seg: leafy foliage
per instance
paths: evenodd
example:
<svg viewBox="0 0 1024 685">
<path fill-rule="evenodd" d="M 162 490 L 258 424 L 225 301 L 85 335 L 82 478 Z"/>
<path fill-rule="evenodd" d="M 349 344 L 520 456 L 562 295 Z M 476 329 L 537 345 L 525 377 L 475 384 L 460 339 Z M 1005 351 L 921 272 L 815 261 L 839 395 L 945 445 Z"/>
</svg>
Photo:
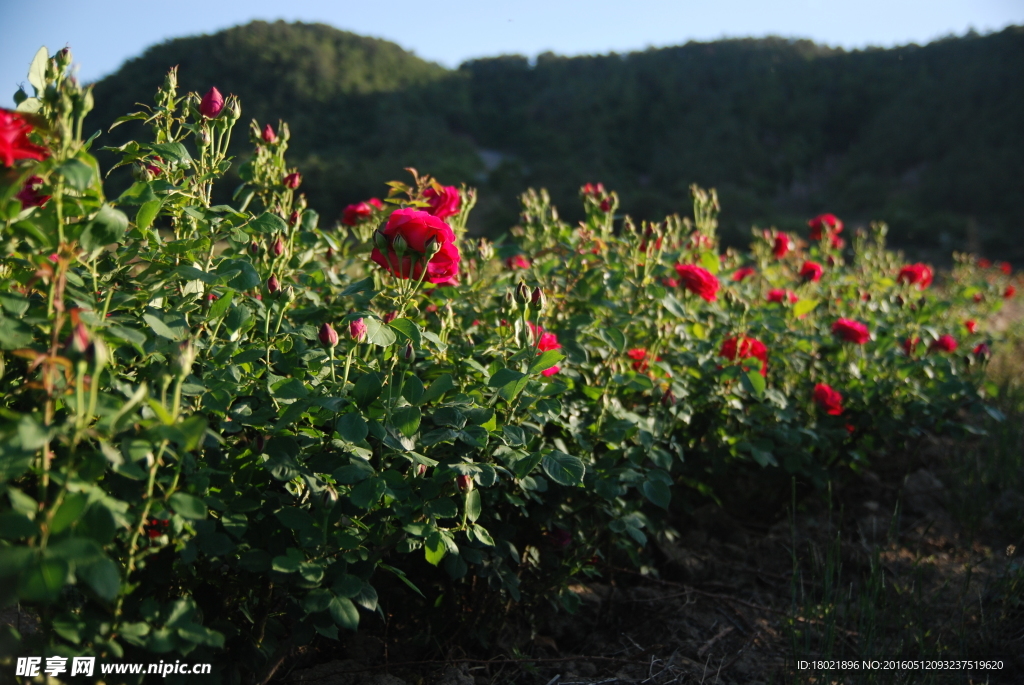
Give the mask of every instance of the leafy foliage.
<svg viewBox="0 0 1024 685">
<path fill-rule="evenodd" d="M 885 226 L 858 234 L 848 251 L 830 233 L 779 258 L 773 250 L 779 234 L 755 232 L 751 253 L 719 252 L 716 194 L 693 187 L 694 219 L 671 216 L 657 224 L 615 220 L 619 197 L 597 185 L 581 191 L 585 220 L 576 228 L 561 220 L 546 191 L 525 193 L 515 245 L 465 237 L 476 191 L 460 188 L 457 212 L 442 225 L 425 211 L 443 187 L 413 171 L 413 184 L 392 182 L 386 208 L 363 217 L 347 232 L 323 229 L 298 188 L 302 176 L 286 162 L 291 132 L 281 124 L 269 136 L 254 120 L 249 139 L 260 149 L 240 166 L 231 204 L 217 204 L 217 187 L 235 164 L 228 145 L 242 105 L 230 96 L 218 116 L 203 115 L 199 94 L 178 95 L 176 70 L 167 75 L 152 105 L 117 121 L 146 121 L 146 135 L 109 151 L 135 182 L 115 199 L 105 197 L 98 164 L 80 130 L 92 94 L 67 77 L 68 52 L 33 62 L 42 79 L 20 104 L 48 158 L 21 160 L 5 171 L 0 198 L 4 219 L 0 265 L 0 388 L 0 605 L 17 602 L 39 613 L 42 630 L 20 639 L 25 649 L 66 654 L 179 654 L 260 675 L 296 646 L 356 629 L 385 593 L 411 601 L 439 601 L 433 566 L 444 572 L 455 608 L 466 606 L 473 587 L 492 598 L 551 598 L 571 610 L 579 600 L 567 587 L 573 575 L 593 573 L 600 556 L 621 555 L 641 562 L 649 536 L 665 529 L 667 511 L 695 495 L 724 496 L 739 468 L 818 481 L 831 472 L 862 468 L 883 439 L 898 441 L 925 429 L 962 429 L 960 412 L 984 407 L 983 353 L 924 352 L 943 336 L 962 335 L 963 318 L 998 311 L 1012 276 L 963 256 L 944 293 L 897 279 L 903 260 L 884 248 Z M 424 284 L 429 261 L 454 247 L 459 280 Z M 668 279 L 698 270 L 717 287 L 700 297 Z M 417 261 L 416 269 L 379 268 L 368 259 L 371 248 Z M 833 333 L 839 319 L 858 320 L 871 339 L 845 343 Z M 828 383 L 843 399 L 838 412 L 815 406 L 814 385 Z M 396 215 L 433 226 L 429 241 L 392 229 Z M 820 280 L 798 282 L 804 258 L 828 264 Z M 793 288 L 798 302 L 767 302 L 767 290 Z M 723 355 L 724 340 L 758 338 L 766 349 L 740 342 Z M 749 279 L 725 280 L 743 263 L 756 269 Z M 50 195 L 45 200 L 25 199 L 26 184 Z"/>
</svg>

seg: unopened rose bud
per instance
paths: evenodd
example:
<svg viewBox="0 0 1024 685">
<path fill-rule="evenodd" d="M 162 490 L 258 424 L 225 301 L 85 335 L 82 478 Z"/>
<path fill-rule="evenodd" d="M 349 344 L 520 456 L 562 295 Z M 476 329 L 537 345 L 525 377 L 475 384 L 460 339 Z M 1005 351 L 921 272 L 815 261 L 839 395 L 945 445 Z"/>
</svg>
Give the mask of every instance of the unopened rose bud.
<svg viewBox="0 0 1024 685">
<path fill-rule="evenodd" d="M 300 186 L 302 179 L 301 174 L 297 172 L 293 172 L 286 175 L 283 180 L 283 184 L 290 189 L 296 189 Z"/>
<path fill-rule="evenodd" d="M 398 312 L 396 311 L 390 311 L 386 312 L 382 318 L 385 323 L 390 323 L 397 318 Z"/>
<path fill-rule="evenodd" d="M 405 346 L 402 353 L 402 360 L 406 363 L 410 364 L 414 362 L 416 357 L 414 347 L 411 341 L 408 341 Z"/>
<path fill-rule="evenodd" d="M 531 298 L 530 290 L 529 289 L 524 282 L 520 282 L 515 289 L 515 301 L 520 304 L 525 304 L 529 302 Z"/>
<path fill-rule="evenodd" d="M 289 225 L 294 226 L 298 224 L 300 217 L 300 213 L 297 211 L 293 211 L 290 215 L 288 221 Z"/>
<path fill-rule="evenodd" d="M 283 290 L 283 295 L 285 299 L 289 302 L 293 301 L 296 297 L 296 292 L 295 288 L 291 285 L 287 285 Z"/>
<path fill-rule="evenodd" d="M 212 87 L 202 99 L 199 108 L 200 112 L 203 117 L 211 119 L 216 118 L 220 113 L 224 106 L 224 98 L 216 87 Z"/>
<path fill-rule="evenodd" d="M 674 394 L 671 389 L 667 389 L 664 393 L 660 401 L 663 406 L 668 407 L 673 406 L 676 402 L 676 398 Z"/>
<path fill-rule="evenodd" d="M 87 350 L 91 341 L 91 337 L 87 329 L 84 324 L 80 323 L 75 326 L 72 333 L 71 340 L 71 345 L 75 352 L 83 355 Z"/>
<path fill-rule="evenodd" d="M 424 476 L 427 470 L 427 464 L 418 464 L 416 468 L 416 476 Z"/>
<path fill-rule="evenodd" d="M 504 299 L 505 308 L 513 310 L 515 309 L 515 298 L 512 289 L 508 289 L 505 294 Z"/>
<path fill-rule="evenodd" d="M 374 246 L 382 252 L 387 252 L 389 248 L 388 239 L 380 230 L 374 231 L 373 240 Z"/>
<path fill-rule="evenodd" d="M 333 259 L 334 253 L 333 249 L 329 246 L 328 247 L 326 251 L 325 256 L 328 261 L 330 261 Z"/>
<path fill-rule="evenodd" d="M 277 135 L 272 127 L 268 122 L 263 129 L 261 134 L 262 140 L 268 143 L 272 144 L 277 141 Z"/>
<path fill-rule="evenodd" d="M 367 333 L 367 326 L 361 317 L 350 322 L 349 327 L 349 332 L 351 337 L 355 342 L 360 343 L 365 340 Z"/>
<path fill-rule="evenodd" d="M 172 67 L 165 76 L 164 86 L 164 90 L 172 92 L 176 91 L 178 85 L 177 78 L 177 67 Z"/>
<path fill-rule="evenodd" d="M 200 147 L 208 147 L 212 144 L 212 139 L 210 133 L 208 129 L 204 127 L 201 129 L 200 134 L 199 143 Z"/>
<path fill-rule="evenodd" d="M 323 323 L 319 330 L 318 336 L 320 341 L 324 346 L 332 348 L 338 344 L 339 338 L 337 333 L 330 323 Z"/>
<path fill-rule="evenodd" d="M 258 256 L 260 251 L 260 245 L 254 240 L 250 245 L 250 253 L 254 256 Z"/>
<path fill-rule="evenodd" d="M 267 282 L 267 286 L 268 290 L 271 294 L 278 292 L 280 289 L 280 284 L 276 276 L 277 275 L 271 275 Z"/>
<path fill-rule="evenodd" d="M 535 309 L 542 310 L 545 304 L 546 299 L 543 291 L 539 287 L 535 287 L 531 295 L 531 303 Z"/>
<path fill-rule="evenodd" d="M 273 244 L 272 249 L 274 256 L 280 256 L 283 254 L 285 246 L 282 237 L 278 236 Z"/>
<path fill-rule="evenodd" d="M 256 453 L 258 454 L 263 452 L 265 447 L 266 440 L 264 434 L 259 434 L 256 436 L 254 448 Z"/>
<path fill-rule="evenodd" d="M 178 345 L 178 354 L 175 360 L 175 369 L 179 376 L 183 378 L 190 374 L 196 356 L 196 352 L 190 340 L 186 340 Z"/>
<path fill-rule="evenodd" d="M 440 243 L 432 236 L 425 244 L 425 255 L 428 259 L 436 254 L 440 249 Z"/>
<path fill-rule="evenodd" d="M 334 507 L 338 500 L 338 492 L 332 487 L 328 486 L 320 495 L 322 505 L 329 510 Z"/>
<path fill-rule="evenodd" d="M 458 486 L 461 491 L 466 492 L 470 491 L 474 489 L 474 482 L 473 478 L 467 475 L 458 475 L 456 478 L 456 482 Z"/>
<path fill-rule="evenodd" d="M 392 249 L 400 256 L 404 255 L 408 250 L 408 243 L 402 235 L 396 235 L 392 241 Z"/>
<path fill-rule="evenodd" d="M 226 101 L 224 114 L 226 119 L 230 121 L 234 121 L 240 118 L 241 112 L 240 102 L 237 96 L 231 95 Z"/>
</svg>

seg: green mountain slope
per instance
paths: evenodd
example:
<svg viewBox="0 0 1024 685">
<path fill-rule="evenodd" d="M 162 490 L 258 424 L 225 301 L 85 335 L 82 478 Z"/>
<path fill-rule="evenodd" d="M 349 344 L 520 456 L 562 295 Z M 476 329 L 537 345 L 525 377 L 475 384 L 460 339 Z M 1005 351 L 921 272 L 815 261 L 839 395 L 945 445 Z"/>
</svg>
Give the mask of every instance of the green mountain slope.
<svg viewBox="0 0 1024 685">
<path fill-rule="evenodd" d="M 416 166 L 450 183 L 466 180 L 482 188 L 476 229 L 495 234 L 516 220 L 515 195 L 528 185 L 547 186 L 571 219 L 578 186 L 599 180 L 621 192 L 624 212 L 652 220 L 685 206 L 689 183 L 718 186 L 723 198 L 723 228 L 732 241 L 745 241 L 752 223 L 797 229 L 811 215 L 830 210 L 855 225 L 875 218 L 890 222 L 894 241 L 920 253 L 970 249 L 1001 257 L 1024 258 L 1019 235 L 1024 216 L 1024 31 L 1017 26 L 995 34 L 942 40 L 928 45 L 850 52 L 776 38 L 719 41 L 619 55 L 568 58 L 545 54 L 532 63 L 519 55 L 477 60 L 451 71 L 419 59 L 392 44 L 314 25 L 257 22 L 209 36 L 175 40 L 152 48 L 97 85 L 95 125 L 130 109 L 132 101 L 148 101 L 167 67 L 179 63 L 181 86 L 203 92 L 211 85 L 243 97 L 243 119 L 290 121 L 296 162 L 302 166 L 311 203 L 330 218 L 349 202 L 383 192 L 383 182 L 401 175 L 404 166 Z"/>
</svg>

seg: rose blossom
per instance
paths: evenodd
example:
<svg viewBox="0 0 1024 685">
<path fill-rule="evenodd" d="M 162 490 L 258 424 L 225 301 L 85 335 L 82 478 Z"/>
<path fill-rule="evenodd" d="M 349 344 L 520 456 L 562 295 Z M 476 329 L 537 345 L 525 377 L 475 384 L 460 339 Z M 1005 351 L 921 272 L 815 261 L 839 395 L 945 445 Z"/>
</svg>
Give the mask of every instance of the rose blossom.
<svg viewBox="0 0 1024 685">
<path fill-rule="evenodd" d="M 930 267 L 922 263 L 916 263 L 911 265 L 907 265 L 901 268 L 897 277 L 897 281 L 901 283 L 916 284 L 920 290 L 924 290 L 932 283 L 933 277 L 933 272 Z"/>
<path fill-rule="evenodd" d="M 810 229 L 810 238 L 813 240 L 821 240 L 823 235 L 823 230 L 831 235 L 835 235 L 842 232 L 844 223 L 833 214 L 822 214 L 808 221 Z"/>
<path fill-rule="evenodd" d="M 1011 285 L 1007 285 L 1006 290 L 1005 288 L 1003 296 L 1006 300 L 1015 296 L 1016 290 L 1015 286 Z"/>
<path fill-rule="evenodd" d="M 342 223 L 347 226 L 355 226 L 359 221 L 369 218 L 373 213 L 374 209 L 379 210 L 383 210 L 383 203 L 377 198 L 372 198 L 369 200 L 348 205 L 343 211 Z"/>
<path fill-rule="evenodd" d="M 812 261 L 805 261 L 801 268 L 799 275 L 804 281 L 817 282 L 821 279 L 823 271 L 822 265 Z"/>
<path fill-rule="evenodd" d="M 766 299 L 770 303 L 784 303 L 787 299 L 791 303 L 798 301 L 799 297 L 791 291 L 780 289 L 773 289 L 768 291 Z"/>
<path fill-rule="evenodd" d="M 814 402 L 819 406 L 825 410 L 828 415 L 839 416 L 843 411 L 842 402 L 843 398 L 842 395 L 827 384 L 817 383 L 814 388 L 813 395 Z"/>
<path fill-rule="evenodd" d="M 840 337 L 845 341 L 857 344 L 864 344 L 870 337 L 869 331 L 866 325 L 858 321 L 841 318 L 832 325 L 832 332 Z"/>
<path fill-rule="evenodd" d="M 430 207 L 424 211 L 438 218 L 443 219 L 456 214 L 460 211 L 461 205 L 461 196 L 457 188 L 453 186 L 443 186 L 439 192 L 432 186 L 425 189 L 423 193 Z"/>
<path fill-rule="evenodd" d="M 956 350 L 957 346 L 957 342 L 951 335 L 945 334 L 935 340 L 929 347 L 929 351 L 938 351 L 950 353 Z"/>
<path fill-rule="evenodd" d="M 718 299 L 716 294 L 720 284 L 717 278 L 704 268 L 692 265 L 675 264 L 675 269 L 685 287 L 710 303 Z"/>
<path fill-rule="evenodd" d="M 426 279 L 432 283 L 442 283 L 458 275 L 461 256 L 454 243 L 455 237 L 451 227 L 440 219 L 426 212 L 410 208 L 396 210 L 391 214 L 385 227 L 378 232 L 387 244 L 387 256 L 376 245 L 371 252 L 371 259 L 397 277 L 404 279 L 421 277 L 428 241 L 438 249 L 436 253 L 428 258 Z M 397 238 L 401 238 L 407 246 L 405 254 L 399 256 L 394 246 Z"/>
<path fill-rule="evenodd" d="M 741 282 L 747 277 L 756 274 L 756 270 L 751 267 L 744 267 L 737 270 L 732 276 L 732 280 L 736 282 Z"/>
<path fill-rule="evenodd" d="M 780 233 L 775 238 L 773 248 L 773 253 L 776 258 L 781 259 L 790 251 L 790 239 L 788 235 L 784 233 Z"/>
<path fill-rule="evenodd" d="M 977 330 L 977 322 L 974 320 L 968 320 L 964 322 L 965 327 L 969 333 L 974 334 Z"/>
<path fill-rule="evenodd" d="M 4 109 L 0 109 L 0 163 L 9 167 L 14 165 L 15 160 L 23 159 L 44 160 L 49 156 L 49 152 L 46 148 L 34 144 L 28 139 L 28 135 L 33 129 L 32 125 L 23 119 L 20 114 Z"/>
<path fill-rule="evenodd" d="M 761 342 L 755 339 L 747 337 L 740 338 L 734 337 L 730 337 L 724 341 L 720 350 L 719 355 L 733 361 L 739 359 L 741 360 L 753 357 L 758 359 L 762 362 L 762 366 L 760 370 L 761 375 L 766 377 L 767 373 L 767 363 L 768 351 L 766 346 Z"/>
<path fill-rule="evenodd" d="M 43 207 L 51 197 L 50 195 L 44 195 L 38 192 L 44 183 L 41 177 L 32 175 L 28 178 L 15 197 L 19 201 L 23 208 L 36 207 Z"/>
<path fill-rule="evenodd" d="M 507 268 L 512 270 L 519 269 L 526 269 L 530 267 L 530 262 L 528 258 L 521 254 L 517 254 L 506 259 L 505 264 Z"/>
<path fill-rule="evenodd" d="M 349 333 L 352 339 L 357 343 L 362 342 L 366 338 L 367 332 L 367 325 L 361 317 L 350 322 L 349 327 Z"/>
</svg>

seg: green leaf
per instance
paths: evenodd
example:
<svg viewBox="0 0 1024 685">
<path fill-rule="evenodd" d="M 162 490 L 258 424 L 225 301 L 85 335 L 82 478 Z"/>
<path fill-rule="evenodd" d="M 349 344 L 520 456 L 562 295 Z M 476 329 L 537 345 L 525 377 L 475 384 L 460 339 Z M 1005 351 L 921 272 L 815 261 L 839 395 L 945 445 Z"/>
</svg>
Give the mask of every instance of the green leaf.
<svg viewBox="0 0 1024 685">
<path fill-rule="evenodd" d="M 365 407 L 372 403 L 381 394 L 383 387 L 383 378 L 379 372 L 368 372 L 359 378 L 354 387 L 352 393 L 355 400 L 361 407 Z"/>
<path fill-rule="evenodd" d="M 18 588 L 19 599 L 31 602 L 52 602 L 58 598 L 67 578 L 69 570 L 68 562 L 60 558 L 46 558 L 37 560 L 30 569 L 23 573 Z"/>
<path fill-rule="evenodd" d="M 192 159 L 187 149 L 183 144 L 175 142 L 175 143 L 154 144 L 150 146 L 152 151 L 161 157 L 164 161 L 173 163 L 186 168 L 192 166 Z"/>
<path fill-rule="evenodd" d="M 657 506 L 667 510 L 671 497 L 671 492 L 669 486 L 665 483 L 659 480 L 646 480 L 642 486 L 642 490 L 645 497 Z"/>
<path fill-rule="evenodd" d="M 314 527 L 315 521 L 308 511 L 294 507 L 284 507 L 274 514 L 283 525 L 290 529 L 301 532 L 307 531 Z"/>
<path fill-rule="evenodd" d="M 712 274 L 717 274 L 720 266 L 720 258 L 715 252 L 706 251 L 702 252 L 700 260 L 703 267 Z"/>
<path fill-rule="evenodd" d="M 200 499 L 192 495 L 182 492 L 175 492 L 170 497 L 168 502 L 172 509 L 178 514 L 187 519 L 198 520 L 207 518 L 207 508 L 205 503 Z"/>
<path fill-rule="evenodd" d="M 139 181 L 134 184 L 120 195 L 115 202 L 120 205 L 142 205 L 152 202 L 160 203 L 161 202 L 154 193 L 150 184 L 145 182 Z"/>
<path fill-rule="evenodd" d="M 372 290 L 374 282 L 372 277 L 368 277 L 351 284 L 341 291 L 340 295 L 347 297 L 355 294 Z"/>
<path fill-rule="evenodd" d="M 12 540 L 33 537 L 38 535 L 38 529 L 35 523 L 25 515 L 14 511 L 0 513 L 0 538 Z"/>
<path fill-rule="evenodd" d="M 427 537 L 424 543 L 424 551 L 427 562 L 436 567 L 447 553 L 447 547 L 439 531 L 436 531 Z"/>
<path fill-rule="evenodd" d="M 255 231 L 262 233 L 273 233 L 286 231 L 288 227 L 286 222 L 279 216 L 270 212 L 265 212 L 258 217 L 250 221 L 247 225 Z"/>
<path fill-rule="evenodd" d="M 83 567 L 76 568 L 76 576 L 83 580 L 102 598 L 110 601 L 116 598 L 120 589 L 120 578 L 118 566 L 109 558 L 104 555 L 101 559 L 94 561 Z"/>
<path fill-rule="evenodd" d="M 42 95 L 45 89 L 46 83 L 45 77 L 49 56 L 47 48 L 43 45 L 36 53 L 30 65 L 28 76 L 29 83 L 34 87 L 36 96 Z"/>
<path fill-rule="evenodd" d="M 525 377 L 525 374 L 509 368 L 502 368 L 490 377 L 488 385 L 493 388 L 502 388 Z"/>
<path fill-rule="evenodd" d="M 229 289 L 217 299 L 212 304 L 207 314 L 207 320 L 212 321 L 216 320 L 226 313 L 235 294 L 234 290 Z"/>
<path fill-rule="evenodd" d="M 753 394 L 759 398 L 763 397 L 766 387 L 766 380 L 761 374 L 759 370 L 752 370 L 743 375 L 743 385 Z"/>
<path fill-rule="evenodd" d="M 449 498 L 443 498 L 428 502 L 424 508 L 425 513 L 436 518 L 455 518 L 458 514 L 458 509 L 455 503 Z"/>
<path fill-rule="evenodd" d="M 357 631 L 359 620 L 358 610 L 350 599 L 343 597 L 334 597 L 328 608 L 332 618 L 338 626 L 353 631 Z"/>
<path fill-rule="evenodd" d="M 440 399 L 444 394 L 455 387 L 451 374 L 443 374 L 434 380 L 424 392 L 416 403 L 420 405 L 425 404 Z"/>
<path fill-rule="evenodd" d="M 335 429 L 344 440 L 353 443 L 360 443 L 368 436 L 368 427 L 366 422 L 362 415 L 358 412 L 350 412 L 338 418 L 335 424 Z"/>
<path fill-rule="evenodd" d="M 470 527 L 475 538 L 481 543 L 488 546 L 493 547 L 495 544 L 493 539 L 487 530 L 478 524 L 474 524 Z"/>
<path fill-rule="evenodd" d="M 405 318 L 399 318 L 391 322 L 389 326 L 403 336 L 403 338 L 411 341 L 416 348 L 422 348 L 422 338 L 419 326 L 410 320 Z"/>
<path fill-rule="evenodd" d="M 621 353 L 625 351 L 626 339 L 624 335 L 619 329 L 612 327 L 604 327 L 599 329 L 599 336 L 616 350 Z"/>
<path fill-rule="evenodd" d="M 170 327 L 154 314 L 144 314 L 143 318 L 150 326 L 157 335 L 172 340 L 179 341 L 184 339 L 184 333 L 181 329 L 177 327 L 173 329 Z"/>
<path fill-rule="evenodd" d="M 32 344 L 33 338 L 32 329 L 20 321 L 8 318 L 0 322 L 0 349 L 10 350 L 14 350 L 26 347 Z"/>
<path fill-rule="evenodd" d="M 57 168 L 56 170 L 65 180 L 70 187 L 78 191 L 86 191 L 90 186 L 94 176 L 94 171 L 92 167 L 78 159 L 69 159 Z"/>
<path fill-rule="evenodd" d="M 387 347 L 396 342 L 396 334 L 388 325 L 377 319 L 370 317 L 363 319 L 366 326 L 366 342 L 368 342 L 383 347 Z"/>
<path fill-rule="evenodd" d="M 79 492 L 68 494 L 55 513 L 50 525 L 50 530 L 51 534 L 58 534 L 80 518 L 88 503 L 88 494 Z"/>
<path fill-rule="evenodd" d="M 805 315 L 817 307 L 819 300 L 813 299 L 801 299 L 793 306 L 793 314 L 798 318 Z"/>
<path fill-rule="evenodd" d="M 144 203 L 139 209 L 136 214 L 135 222 L 137 227 L 143 230 L 147 229 L 152 225 L 160 210 L 163 204 L 163 200 L 153 200 Z"/>
<path fill-rule="evenodd" d="M 129 223 L 127 216 L 119 210 L 113 208 L 105 203 L 100 209 L 95 217 L 90 221 L 80 237 L 80 243 L 85 250 L 92 251 L 114 243 L 119 243 L 128 229 Z"/>
<path fill-rule="evenodd" d="M 413 436 L 419 428 L 421 419 L 421 411 L 418 407 L 412 406 L 398 408 L 392 414 L 392 423 L 404 436 L 409 437 Z"/>
<path fill-rule="evenodd" d="M 566 357 L 566 356 L 555 350 L 549 350 L 544 352 L 532 362 L 527 373 L 531 374 L 535 374 L 548 369 L 554 366 Z"/>
<path fill-rule="evenodd" d="M 546 474 L 555 482 L 567 486 L 576 486 L 582 484 L 585 468 L 583 462 L 578 458 L 556 450 L 553 450 L 544 456 L 541 462 L 542 467 Z"/>
<path fill-rule="evenodd" d="M 475 522 L 479 517 L 482 511 L 482 505 L 480 491 L 475 489 L 466 492 L 465 503 L 465 508 L 467 519 L 471 522 Z"/>
</svg>

